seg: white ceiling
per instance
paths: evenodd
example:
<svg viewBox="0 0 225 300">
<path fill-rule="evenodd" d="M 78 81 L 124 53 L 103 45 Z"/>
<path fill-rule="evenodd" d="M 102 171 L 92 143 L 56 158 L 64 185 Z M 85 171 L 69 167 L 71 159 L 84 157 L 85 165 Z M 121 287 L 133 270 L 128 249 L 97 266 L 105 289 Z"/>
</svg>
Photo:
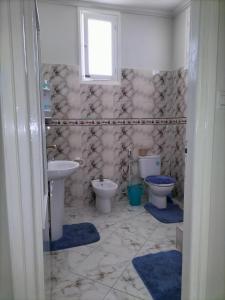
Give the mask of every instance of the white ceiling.
<svg viewBox="0 0 225 300">
<path fill-rule="evenodd" d="M 171 11 L 175 10 L 178 6 L 183 4 L 188 1 L 186 0 L 82 0 L 85 1 L 96 3 L 112 5 L 117 5 L 129 8 L 138 9 L 158 10 L 165 11 Z"/>
</svg>

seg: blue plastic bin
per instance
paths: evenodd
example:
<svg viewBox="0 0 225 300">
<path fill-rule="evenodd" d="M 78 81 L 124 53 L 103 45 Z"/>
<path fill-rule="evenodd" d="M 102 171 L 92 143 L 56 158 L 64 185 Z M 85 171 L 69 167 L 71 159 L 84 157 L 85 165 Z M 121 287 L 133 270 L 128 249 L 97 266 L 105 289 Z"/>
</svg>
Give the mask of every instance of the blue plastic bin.
<svg viewBox="0 0 225 300">
<path fill-rule="evenodd" d="M 129 185 L 127 189 L 128 191 L 128 197 L 130 205 L 134 206 L 138 206 L 141 205 L 141 198 L 143 194 L 144 191 L 143 186 L 142 184 L 137 184 L 133 185 Z"/>
</svg>

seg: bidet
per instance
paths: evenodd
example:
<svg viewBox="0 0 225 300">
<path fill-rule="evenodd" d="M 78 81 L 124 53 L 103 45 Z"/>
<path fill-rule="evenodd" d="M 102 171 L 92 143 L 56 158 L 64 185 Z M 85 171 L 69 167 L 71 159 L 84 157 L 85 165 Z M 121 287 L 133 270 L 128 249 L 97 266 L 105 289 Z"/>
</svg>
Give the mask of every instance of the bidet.
<svg viewBox="0 0 225 300">
<path fill-rule="evenodd" d="M 93 180 L 92 182 L 92 186 L 94 191 L 96 195 L 96 207 L 99 212 L 103 213 L 107 213 L 111 212 L 111 200 L 112 198 L 115 194 L 118 188 L 118 185 L 114 182 L 108 179 L 106 179 L 100 178 L 103 180 Z"/>
</svg>

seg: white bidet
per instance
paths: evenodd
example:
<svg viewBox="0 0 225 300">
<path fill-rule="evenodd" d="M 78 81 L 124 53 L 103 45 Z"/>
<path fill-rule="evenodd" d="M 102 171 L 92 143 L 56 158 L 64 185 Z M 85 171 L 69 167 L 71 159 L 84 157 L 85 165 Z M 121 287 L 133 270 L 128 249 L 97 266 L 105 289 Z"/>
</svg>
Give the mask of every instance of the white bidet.
<svg viewBox="0 0 225 300">
<path fill-rule="evenodd" d="M 111 212 L 111 207 L 112 197 L 115 195 L 118 188 L 118 185 L 112 181 L 108 179 L 107 179 L 100 180 L 93 180 L 92 182 L 92 186 L 94 191 L 96 195 L 96 207 L 99 212 L 103 213 L 107 213 Z"/>
</svg>

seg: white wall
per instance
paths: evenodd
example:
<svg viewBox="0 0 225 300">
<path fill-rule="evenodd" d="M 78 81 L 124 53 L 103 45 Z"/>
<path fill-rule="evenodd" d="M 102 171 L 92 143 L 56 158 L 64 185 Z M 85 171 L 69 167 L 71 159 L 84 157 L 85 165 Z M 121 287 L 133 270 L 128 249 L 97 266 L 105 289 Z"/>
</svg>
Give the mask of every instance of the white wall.
<svg viewBox="0 0 225 300">
<path fill-rule="evenodd" d="M 76 7 L 59 5 L 55 4 L 51 4 L 39 2 L 38 4 L 40 20 L 41 36 L 41 55 L 43 63 L 56 64 L 67 64 L 76 65 L 78 61 L 77 33 L 77 12 Z"/>
<path fill-rule="evenodd" d="M 171 63 L 172 57 L 172 19 L 166 18 L 129 14 L 122 14 L 122 24 L 121 28 L 122 34 L 122 67 L 127 68 L 147 69 L 158 70 L 169 70 L 173 67 Z"/>
<path fill-rule="evenodd" d="M 155 70 L 167 70 L 172 68 L 172 31 L 173 23 L 171 19 L 167 18 L 147 16 L 131 14 L 122 14 L 121 26 L 122 40 L 122 67 L 127 68 L 133 68 Z M 41 28 L 41 39 L 42 63 L 69 64 L 76 64 L 78 61 L 78 50 L 77 15 L 77 11 L 76 7 L 72 6 L 59 5 L 39 2 L 39 9 Z"/>
<path fill-rule="evenodd" d="M 173 69 L 177 69 L 183 67 L 187 67 L 188 63 L 188 49 L 189 45 L 190 25 L 190 8 L 186 8 L 186 9 L 177 15 L 175 17 L 173 21 Z"/>
</svg>

